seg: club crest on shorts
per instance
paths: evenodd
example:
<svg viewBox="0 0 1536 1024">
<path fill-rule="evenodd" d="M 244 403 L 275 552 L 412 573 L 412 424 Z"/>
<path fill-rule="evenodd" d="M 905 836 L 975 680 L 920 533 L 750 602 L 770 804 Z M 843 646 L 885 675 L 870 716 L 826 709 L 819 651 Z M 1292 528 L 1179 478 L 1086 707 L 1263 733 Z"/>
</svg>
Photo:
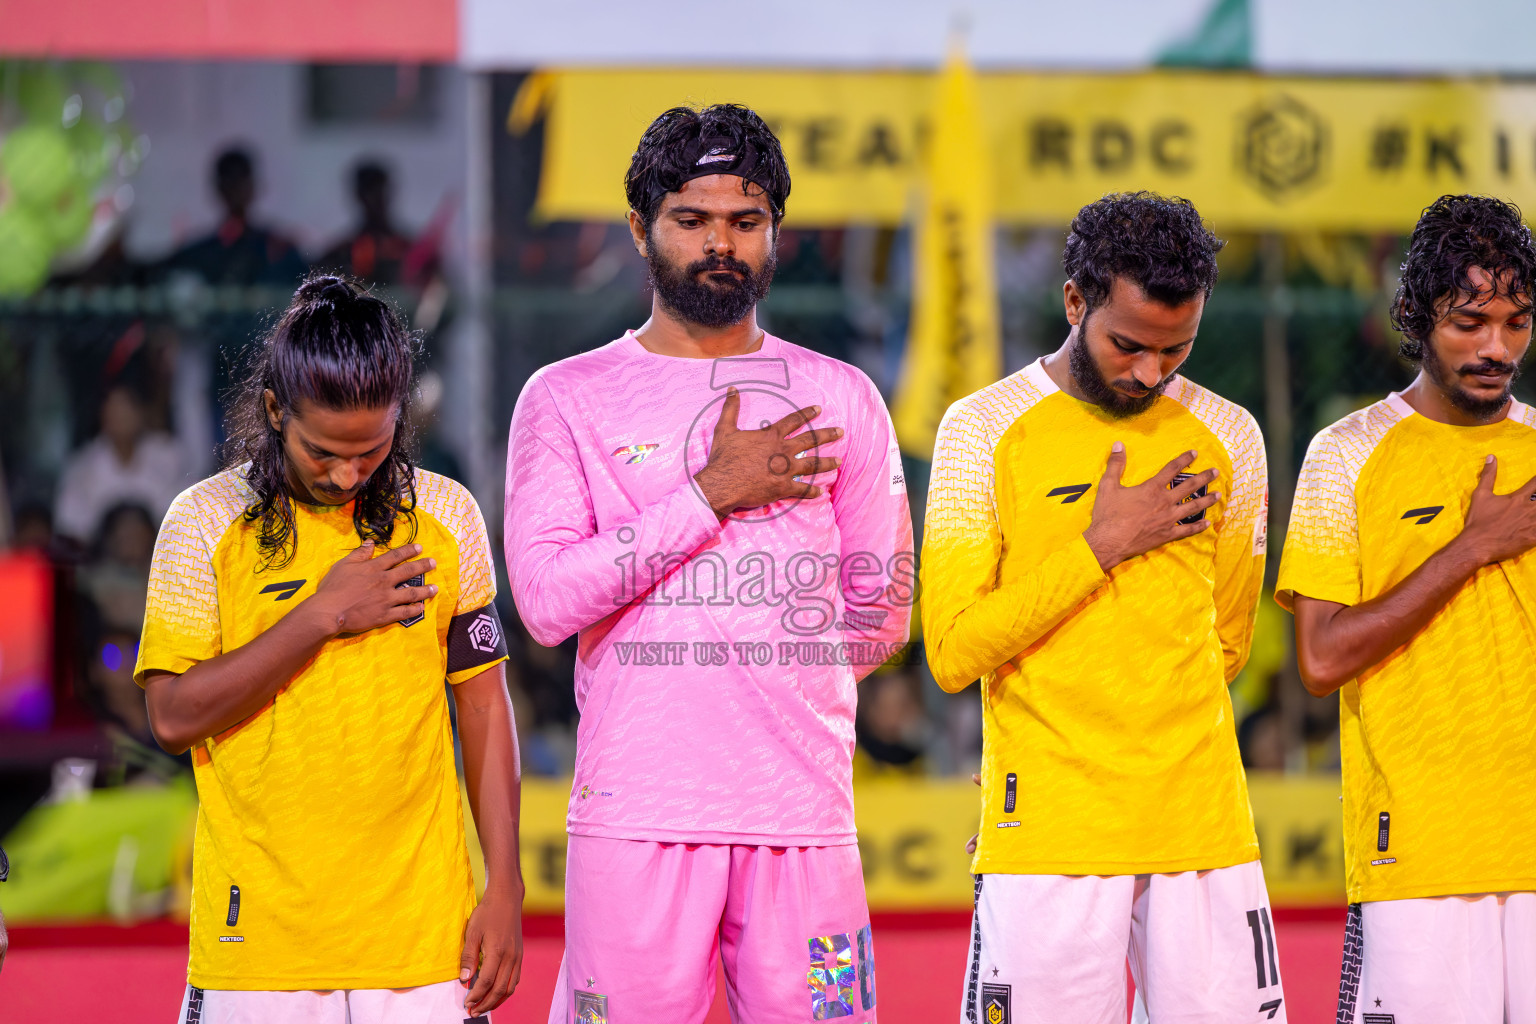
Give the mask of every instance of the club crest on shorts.
<svg viewBox="0 0 1536 1024">
<path fill-rule="evenodd" d="M 575 991 L 575 1021 L 579 1024 L 608 1024 L 608 1003 L 606 995 L 579 990 Z"/>
<path fill-rule="evenodd" d="M 1010 1024 L 1011 985 L 984 983 L 982 987 L 982 1019 L 988 1024 Z"/>
</svg>

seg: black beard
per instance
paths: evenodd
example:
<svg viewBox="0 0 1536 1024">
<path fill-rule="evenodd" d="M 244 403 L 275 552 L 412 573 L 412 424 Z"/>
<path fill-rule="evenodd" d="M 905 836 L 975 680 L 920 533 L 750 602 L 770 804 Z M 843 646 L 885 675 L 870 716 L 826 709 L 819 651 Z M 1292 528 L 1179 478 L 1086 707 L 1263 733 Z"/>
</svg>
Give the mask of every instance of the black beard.
<svg viewBox="0 0 1536 1024">
<path fill-rule="evenodd" d="M 652 285 L 663 306 L 682 320 L 707 328 L 724 328 L 741 322 L 767 294 L 776 269 L 776 251 L 771 248 L 761 269 L 755 272 L 749 265 L 731 256 L 713 256 L 693 262 L 681 269 L 661 258 L 658 245 L 648 238 L 646 257 Z M 702 272 L 728 269 L 741 275 L 736 279 L 704 280 L 699 277 Z"/>
<path fill-rule="evenodd" d="M 1496 369 L 1509 371 L 1511 375 L 1501 395 L 1496 398 L 1487 399 L 1477 398 L 1453 382 L 1451 373 L 1436 353 L 1432 344 L 1426 342 L 1422 362 L 1424 371 L 1455 408 L 1476 419 L 1489 420 L 1502 411 L 1512 394 L 1513 383 L 1520 377 L 1520 367 L 1515 364 L 1502 364 L 1486 361 L 1475 367 L 1470 364 L 1461 368 L 1465 371 L 1480 368 Z"/>
<path fill-rule="evenodd" d="M 1113 418 L 1122 419 L 1137 415 L 1149 408 L 1165 389 L 1171 377 L 1166 378 L 1144 395 L 1129 397 L 1113 389 L 1105 379 L 1088 352 L 1085 338 L 1088 318 L 1085 314 L 1068 349 L 1070 373 L 1077 385 L 1087 396 L 1089 401 Z"/>
</svg>

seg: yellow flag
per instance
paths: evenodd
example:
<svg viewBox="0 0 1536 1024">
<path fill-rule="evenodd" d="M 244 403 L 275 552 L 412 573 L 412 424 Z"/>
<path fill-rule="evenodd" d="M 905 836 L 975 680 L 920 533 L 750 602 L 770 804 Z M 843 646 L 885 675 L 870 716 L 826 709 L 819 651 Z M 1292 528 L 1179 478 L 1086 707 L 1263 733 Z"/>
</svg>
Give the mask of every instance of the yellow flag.
<svg viewBox="0 0 1536 1024">
<path fill-rule="evenodd" d="M 992 239 L 993 224 L 991 148 L 983 134 L 975 76 L 959 49 L 952 51 L 940 78 L 932 132 L 928 145 L 920 220 L 916 228 L 912 325 L 892 414 L 901 448 L 910 455 L 931 460 L 935 434 L 947 406 L 1000 378 L 1002 363 Z"/>
</svg>

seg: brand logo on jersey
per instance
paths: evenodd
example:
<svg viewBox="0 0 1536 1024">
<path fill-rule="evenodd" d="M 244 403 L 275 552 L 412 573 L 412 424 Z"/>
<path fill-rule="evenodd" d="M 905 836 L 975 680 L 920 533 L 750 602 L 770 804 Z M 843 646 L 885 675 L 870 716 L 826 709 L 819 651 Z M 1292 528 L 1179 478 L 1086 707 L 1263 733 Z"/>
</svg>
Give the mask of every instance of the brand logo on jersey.
<svg viewBox="0 0 1536 1024">
<path fill-rule="evenodd" d="M 1397 858 L 1393 857 L 1388 857 L 1386 858 L 1374 859 L 1370 862 L 1372 866 L 1381 866 L 1393 864 L 1397 863 Z"/>
<path fill-rule="evenodd" d="M 625 465 L 631 465 L 638 464 L 644 461 L 649 454 L 660 447 L 660 443 L 652 443 L 648 444 L 638 444 L 620 447 L 616 449 L 611 453 L 612 458 L 625 457 Z"/>
<path fill-rule="evenodd" d="M 261 594 L 274 593 L 278 595 L 275 600 L 284 601 L 292 598 L 305 584 L 307 580 L 302 579 L 298 580 L 273 583 L 266 586 L 260 591 Z"/>
<path fill-rule="evenodd" d="M 492 615 L 481 613 L 467 626 L 466 635 L 472 647 L 483 653 L 494 653 L 497 649 L 500 639 L 500 630 L 496 619 Z"/>
<path fill-rule="evenodd" d="M 1361 1015 L 1363 1024 L 1395 1024 L 1395 1015 L 1388 1013 L 1366 1013 Z"/>
<path fill-rule="evenodd" d="M 1430 523 L 1443 510 L 1445 506 L 1429 506 L 1411 509 L 1402 515 L 1401 519 L 1417 519 L 1417 525 L 1424 525 Z"/>
<path fill-rule="evenodd" d="M 1011 985 L 984 983 L 982 987 L 982 1006 L 983 1016 L 987 1024 L 1010 1024 Z"/>
<path fill-rule="evenodd" d="M 237 925 L 240 908 L 240 902 L 241 896 L 239 887 L 235 885 L 230 885 L 229 903 L 226 921 L 226 926 L 233 927 Z"/>
<path fill-rule="evenodd" d="M 1061 504 L 1070 504 L 1076 502 L 1091 488 L 1092 484 L 1083 484 L 1058 487 L 1048 491 L 1047 497 L 1054 497 L 1063 496 Z"/>
<path fill-rule="evenodd" d="M 244 943 L 244 937 L 240 936 L 227 936 L 220 936 L 218 941 L 222 942 L 239 943 Z"/>
<path fill-rule="evenodd" d="M 576 1021 L 580 1024 L 608 1024 L 608 999 L 606 995 L 578 990 L 575 993 L 575 1001 Z"/>
</svg>

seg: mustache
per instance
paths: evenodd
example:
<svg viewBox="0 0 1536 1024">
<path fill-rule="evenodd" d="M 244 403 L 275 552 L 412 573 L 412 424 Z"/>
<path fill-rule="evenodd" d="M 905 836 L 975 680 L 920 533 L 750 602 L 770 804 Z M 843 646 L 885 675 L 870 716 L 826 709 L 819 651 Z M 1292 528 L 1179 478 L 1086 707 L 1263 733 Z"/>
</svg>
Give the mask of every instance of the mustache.
<svg viewBox="0 0 1536 1024">
<path fill-rule="evenodd" d="M 1152 393 L 1155 388 L 1145 386 L 1140 381 L 1133 380 L 1118 380 L 1113 382 L 1112 386 L 1117 389 L 1128 393 L 1136 397 L 1143 397 Z"/>
<path fill-rule="evenodd" d="M 1489 360 L 1485 360 L 1479 363 L 1462 365 L 1457 371 L 1462 374 L 1492 374 L 1496 373 L 1513 374 L 1518 370 L 1515 363 L 1505 363 Z"/>
<path fill-rule="evenodd" d="M 724 271 L 732 271 L 749 280 L 753 277 L 752 268 L 744 262 L 730 256 L 714 255 L 688 264 L 686 273 L 691 277 L 701 273 Z"/>
</svg>

